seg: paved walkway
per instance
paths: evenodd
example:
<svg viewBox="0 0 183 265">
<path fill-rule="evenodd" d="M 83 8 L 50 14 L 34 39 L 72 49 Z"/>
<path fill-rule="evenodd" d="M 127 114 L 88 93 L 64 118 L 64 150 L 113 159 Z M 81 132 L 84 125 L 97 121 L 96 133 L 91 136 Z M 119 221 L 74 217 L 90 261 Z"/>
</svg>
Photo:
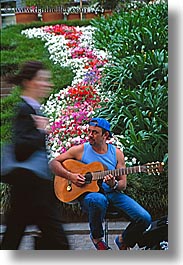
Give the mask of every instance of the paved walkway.
<svg viewBox="0 0 183 265">
<path fill-rule="evenodd" d="M 64 230 L 66 231 L 71 248 L 71 250 L 95 250 L 95 248 L 90 240 L 88 223 L 66 223 L 68 224 L 64 224 Z M 112 250 L 117 250 L 117 248 L 115 244 L 114 243 L 115 236 L 119 234 L 126 227 L 128 223 L 126 222 L 109 222 L 108 225 L 109 230 L 108 243 Z M 25 231 L 25 235 L 22 239 L 19 250 L 33 250 L 34 248 L 34 239 L 35 238 L 30 235 L 33 231 L 37 231 L 35 226 L 28 226 Z M 3 224 L 0 227 L 1 236 L 0 234 L 0 240 L 2 240 L 3 234 L 6 228 Z"/>
</svg>

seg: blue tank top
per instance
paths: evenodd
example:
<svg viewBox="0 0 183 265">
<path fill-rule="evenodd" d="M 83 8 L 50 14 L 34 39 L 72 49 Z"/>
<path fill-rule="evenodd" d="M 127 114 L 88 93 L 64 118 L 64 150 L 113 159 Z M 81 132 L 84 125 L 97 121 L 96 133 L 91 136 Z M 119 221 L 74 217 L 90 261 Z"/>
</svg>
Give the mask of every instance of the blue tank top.
<svg viewBox="0 0 183 265">
<path fill-rule="evenodd" d="M 92 146 L 88 143 L 85 143 L 84 146 L 84 151 L 82 157 L 81 162 L 88 164 L 96 161 L 100 162 L 107 167 L 107 169 L 111 170 L 115 169 L 117 164 L 116 151 L 116 147 L 110 144 L 108 144 L 108 151 L 104 154 L 99 154 L 93 150 Z M 105 183 L 102 183 L 102 186 L 105 192 L 111 192 L 111 188 Z"/>
</svg>

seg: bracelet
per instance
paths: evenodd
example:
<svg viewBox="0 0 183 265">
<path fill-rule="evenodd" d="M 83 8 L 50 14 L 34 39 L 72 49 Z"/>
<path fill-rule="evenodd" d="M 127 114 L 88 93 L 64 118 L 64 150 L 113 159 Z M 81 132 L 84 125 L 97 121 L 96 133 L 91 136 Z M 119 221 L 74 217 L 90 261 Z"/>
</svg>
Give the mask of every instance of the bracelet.
<svg viewBox="0 0 183 265">
<path fill-rule="evenodd" d="M 118 182 L 119 181 L 115 180 L 115 183 L 113 187 L 111 188 L 114 190 L 116 190 L 118 186 Z"/>
</svg>

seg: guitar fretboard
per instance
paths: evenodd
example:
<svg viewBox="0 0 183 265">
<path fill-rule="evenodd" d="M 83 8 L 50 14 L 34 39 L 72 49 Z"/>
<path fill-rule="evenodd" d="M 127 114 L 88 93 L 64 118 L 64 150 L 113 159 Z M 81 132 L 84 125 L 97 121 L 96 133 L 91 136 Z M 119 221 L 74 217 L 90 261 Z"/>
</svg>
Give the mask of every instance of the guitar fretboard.
<svg viewBox="0 0 183 265">
<path fill-rule="evenodd" d="M 107 175 L 111 174 L 115 177 L 123 175 L 127 175 L 132 173 L 136 173 L 145 172 L 145 167 L 141 166 L 133 166 L 135 167 L 120 168 L 113 170 L 108 170 L 100 172 L 96 172 L 92 173 L 92 180 L 95 180 L 102 179 Z"/>
</svg>

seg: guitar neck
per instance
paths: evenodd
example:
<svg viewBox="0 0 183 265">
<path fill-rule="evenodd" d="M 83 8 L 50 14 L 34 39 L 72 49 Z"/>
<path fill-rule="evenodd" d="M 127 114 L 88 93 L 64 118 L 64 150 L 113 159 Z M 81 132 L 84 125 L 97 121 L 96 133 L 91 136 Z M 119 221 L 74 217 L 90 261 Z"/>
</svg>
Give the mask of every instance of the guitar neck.
<svg viewBox="0 0 183 265">
<path fill-rule="evenodd" d="M 120 168 L 113 170 L 109 170 L 97 172 L 93 172 L 92 175 L 92 180 L 96 180 L 103 179 L 105 176 L 110 174 L 114 176 L 114 177 L 123 176 L 121 175 L 126 175 L 134 173 L 138 173 L 145 172 L 144 167 L 142 166 L 133 166 L 135 167 Z"/>
</svg>

